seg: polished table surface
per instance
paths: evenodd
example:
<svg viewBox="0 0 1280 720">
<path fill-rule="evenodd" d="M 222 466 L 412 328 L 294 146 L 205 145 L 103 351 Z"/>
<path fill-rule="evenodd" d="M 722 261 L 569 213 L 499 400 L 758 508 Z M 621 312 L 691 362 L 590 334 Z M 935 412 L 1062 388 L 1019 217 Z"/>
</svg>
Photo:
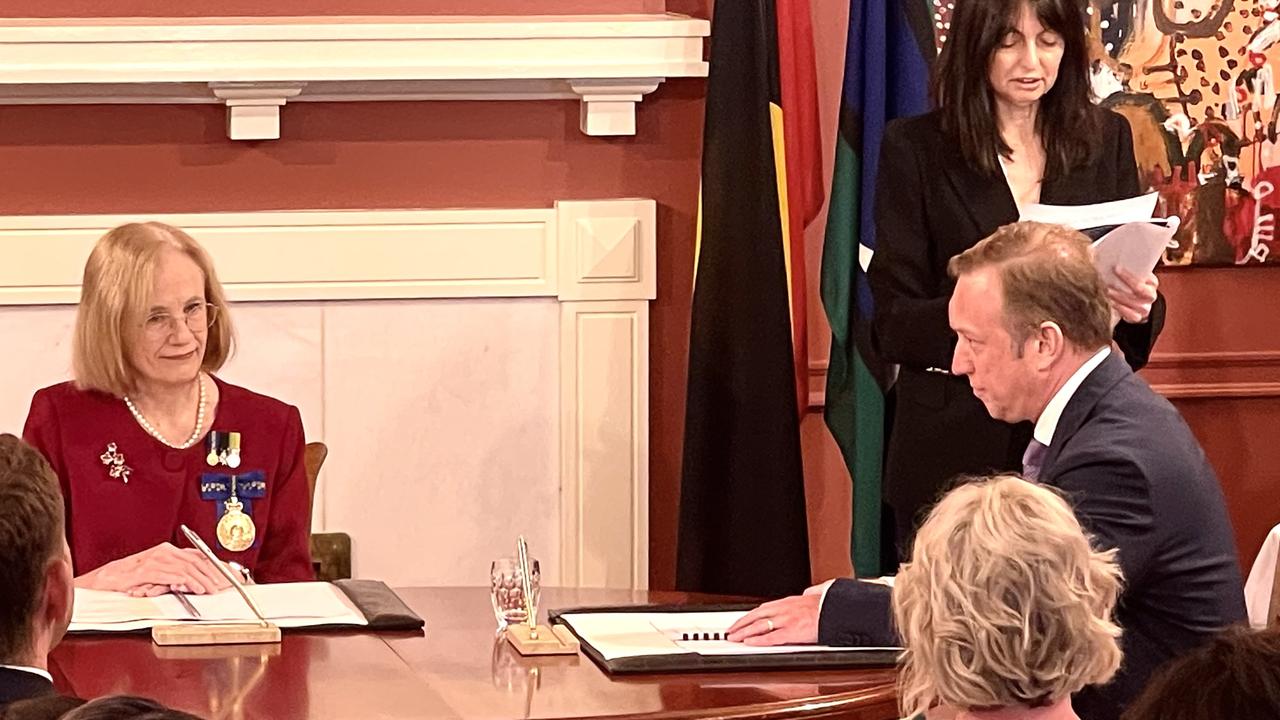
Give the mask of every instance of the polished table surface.
<svg viewBox="0 0 1280 720">
<path fill-rule="evenodd" d="M 584 655 L 525 658 L 494 636 L 494 619 L 486 588 L 409 588 L 396 591 L 426 622 L 425 633 L 287 632 L 279 646 L 157 647 L 144 635 L 68 636 L 51 656 L 51 669 L 61 691 L 87 698 L 113 694 L 140 694 L 207 718 L 257 718 L 280 720 L 311 718 L 564 718 L 572 717 L 733 718 L 849 718 L 855 720 L 895 719 L 895 673 L 891 668 L 830 671 L 787 671 L 609 676 Z M 545 588 L 540 603 L 546 608 L 643 603 L 715 602 L 724 598 L 664 592 Z"/>
</svg>

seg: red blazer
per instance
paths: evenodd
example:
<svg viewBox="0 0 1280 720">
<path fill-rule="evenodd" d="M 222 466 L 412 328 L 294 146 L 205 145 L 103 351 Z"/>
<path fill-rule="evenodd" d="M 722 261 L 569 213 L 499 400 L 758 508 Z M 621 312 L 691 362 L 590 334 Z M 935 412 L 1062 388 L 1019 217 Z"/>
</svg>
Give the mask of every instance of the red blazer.
<svg viewBox="0 0 1280 720">
<path fill-rule="evenodd" d="M 240 493 L 261 495 L 249 500 L 249 511 L 257 528 L 254 544 L 244 552 L 230 552 L 218 543 L 215 529 L 221 513 L 221 502 L 202 496 L 202 481 L 225 479 L 232 471 L 225 466 L 209 467 L 207 437 L 187 450 L 173 450 L 149 435 L 134 419 L 122 399 L 101 392 L 79 390 L 70 381 L 43 389 L 34 394 L 23 438 L 44 453 L 60 480 L 66 510 L 68 539 L 77 576 L 167 541 L 181 547 L 189 547 L 178 526 L 183 523 L 201 535 L 220 558 L 249 567 L 259 583 L 314 580 L 309 548 L 310 502 L 304 462 L 304 435 L 298 408 L 214 378 L 221 395 L 210 431 L 241 433 L 241 464 L 235 471 L 238 477 L 261 477 L 266 486 Z M 111 474 L 101 457 L 113 442 L 130 470 L 127 483 Z"/>
</svg>

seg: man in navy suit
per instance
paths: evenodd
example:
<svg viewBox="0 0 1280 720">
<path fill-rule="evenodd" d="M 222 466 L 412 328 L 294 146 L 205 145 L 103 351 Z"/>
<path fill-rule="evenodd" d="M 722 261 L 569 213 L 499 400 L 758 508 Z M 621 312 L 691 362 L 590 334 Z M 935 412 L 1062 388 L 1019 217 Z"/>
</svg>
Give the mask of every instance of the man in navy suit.
<svg viewBox="0 0 1280 720">
<path fill-rule="evenodd" d="M 17 701 L 28 701 L 21 718 L 56 717 L 81 701 L 56 695 L 48 666 L 47 655 L 63 636 L 71 619 L 74 595 L 71 554 L 64 533 L 63 503 L 57 478 L 41 454 L 11 434 L 0 435 L 0 714 Z"/>
<path fill-rule="evenodd" d="M 1157 665 L 1198 645 L 1224 627 L 1245 620 L 1243 587 L 1222 491 L 1204 453 L 1177 411 L 1136 376 L 1110 346 L 1113 322 L 1103 279 L 1093 265 L 1087 237 L 1062 227 L 1032 223 L 1008 224 L 950 262 L 949 273 L 958 281 L 948 308 L 949 323 L 958 336 L 951 371 L 965 376 L 993 418 L 1010 422 L 1034 420 L 1034 439 L 1024 457 L 1024 477 L 1062 489 L 1099 546 L 1117 549 L 1126 584 L 1117 613 L 1125 658 L 1120 672 L 1108 686 L 1083 690 L 1074 700 L 1078 714 L 1087 720 L 1111 720 L 1135 697 Z M 809 642 L 849 645 L 897 644 L 889 616 L 889 590 L 881 584 L 839 579 L 804 595 L 763 604 L 732 628 L 730 637 L 754 644 Z"/>
</svg>

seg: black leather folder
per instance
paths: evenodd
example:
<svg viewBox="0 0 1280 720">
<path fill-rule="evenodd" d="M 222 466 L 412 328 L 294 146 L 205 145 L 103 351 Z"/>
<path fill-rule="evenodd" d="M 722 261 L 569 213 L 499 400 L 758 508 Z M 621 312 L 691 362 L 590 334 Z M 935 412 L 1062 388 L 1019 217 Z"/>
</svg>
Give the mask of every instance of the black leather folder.
<svg viewBox="0 0 1280 720">
<path fill-rule="evenodd" d="M 409 608 L 391 588 L 381 581 L 360 579 L 341 579 L 331 583 L 344 593 L 364 616 L 368 622 L 368 626 L 351 626 L 372 631 L 418 630 L 424 627 L 424 620 Z M 312 630 L 318 628 L 306 628 Z"/>
<path fill-rule="evenodd" d="M 786 670 L 818 670 L 863 667 L 887 667 L 895 665 L 899 650 L 849 648 L 845 650 L 780 653 L 772 654 L 704 655 L 693 652 L 606 659 L 585 634 L 576 629 L 566 615 L 590 613 L 621 613 L 632 612 L 655 613 L 742 611 L 754 608 L 754 604 L 672 605 L 655 604 L 605 607 L 596 606 L 551 610 L 548 615 L 550 622 L 564 624 L 580 639 L 582 651 L 609 674 Z"/>
</svg>

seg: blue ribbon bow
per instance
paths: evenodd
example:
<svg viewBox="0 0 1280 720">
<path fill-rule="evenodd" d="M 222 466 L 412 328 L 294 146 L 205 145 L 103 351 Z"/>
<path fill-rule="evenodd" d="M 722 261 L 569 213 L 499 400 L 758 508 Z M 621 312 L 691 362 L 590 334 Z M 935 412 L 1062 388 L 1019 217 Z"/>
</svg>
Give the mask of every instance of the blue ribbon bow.
<svg viewBox="0 0 1280 720">
<path fill-rule="evenodd" d="M 232 474 L 204 473 L 200 477 L 200 492 L 202 500 L 216 500 L 217 520 L 226 513 L 226 503 L 232 494 Z M 238 500 L 243 503 L 243 513 L 252 515 L 252 499 L 264 498 L 266 494 L 266 480 L 264 471 L 256 470 L 240 474 L 234 474 L 235 494 Z"/>
</svg>

